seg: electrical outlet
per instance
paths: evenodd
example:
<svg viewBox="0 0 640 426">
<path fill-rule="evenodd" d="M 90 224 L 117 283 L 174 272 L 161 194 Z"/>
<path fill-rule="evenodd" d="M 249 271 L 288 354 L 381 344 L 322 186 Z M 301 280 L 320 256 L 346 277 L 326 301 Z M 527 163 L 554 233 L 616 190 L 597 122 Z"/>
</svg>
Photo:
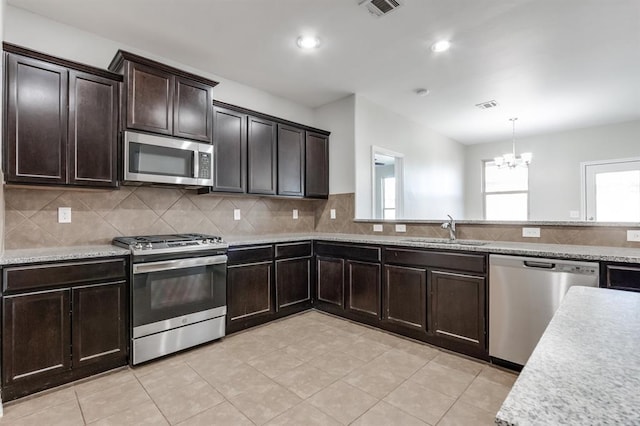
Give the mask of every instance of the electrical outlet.
<svg viewBox="0 0 640 426">
<path fill-rule="evenodd" d="M 373 232 L 383 232 L 383 225 L 381 224 L 374 224 L 373 227 Z"/>
<path fill-rule="evenodd" d="M 330 218 L 332 219 L 336 219 L 336 210 L 334 209 L 330 209 Z"/>
<path fill-rule="evenodd" d="M 523 237 L 536 238 L 540 238 L 540 228 L 528 228 L 524 227 L 526 228 L 522 228 L 522 235 Z"/>
<path fill-rule="evenodd" d="M 59 207 L 58 210 L 58 223 L 71 223 L 71 208 L 69 207 Z"/>
<path fill-rule="evenodd" d="M 292 215 L 293 219 L 297 219 L 299 218 L 299 214 L 298 209 L 293 209 Z"/>
<path fill-rule="evenodd" d="M 627 230 L 627 241 L 640 242 L 640 230 Z"/>
<path fill-rule="evenodd" d="M 395 232 L 406 232 L 406 225 L 404 224 L 396 224 L 395 227 Z"/>
<path fill-rule="evenodd" d="M 241 210 L 239 209 L 234 209 L 233 218 L 237 221 L 241 220 Z"/>
<path fill-rule="evenodd" d="M 578 210 L 570 210 L 569 214 L 570 218 L 575 219 L 579 219 L 580 217 L 580 211 Z"/>
</svg>

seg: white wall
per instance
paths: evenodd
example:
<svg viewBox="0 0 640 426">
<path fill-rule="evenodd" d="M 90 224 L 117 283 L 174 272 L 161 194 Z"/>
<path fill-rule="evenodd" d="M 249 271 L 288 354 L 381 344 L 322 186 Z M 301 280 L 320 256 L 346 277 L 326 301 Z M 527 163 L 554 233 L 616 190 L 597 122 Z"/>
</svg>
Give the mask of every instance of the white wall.
<svg viewBox="0 0 640 426">
<path fill-rule="evenodd" d="M 215 99 L 258 111 L 307 125 L 314 125 L 314 117 L 312 109 L 252 87 L 208 73 L 148 52 L 69 26 L 12 6 L 7 5 L 5 9 L 4 30 L 4 40 L 19 45 L 66 59 L 106 69 L 118 49 L 126 50 L 219 82 L 213 92 Z"/>
<path fill-rule="evenodd" d="M 464 149 L 462 144 L 447 138 L 405 117 L 390 111 L 356 94 L 355 135 L 356 204 L 356 218 L 372 218 L 372 179 L 371 146 L 376 146 L 404 154 L 404 219 L 435 219 L 446 218 L 447 213 L 459 218 L 463 214 Z"/>
<path fill-rule="evenodd" d="M 354 156 L 355 124 L 355 95 L 351 95 L 344 98 L 315 109 L 315 121 L 317 127 L 331 131 L 329 152 L 330 156 L 329 188 L 331 194 L 353 193 L 355 189 Z"/>
<path fill-rule="evenodd" d="M 533 161 L 529 168 L 530 204 L 530 220 L 568 221 L 577 219 L 569 217 L 570 210 L 580 210 L 581 202 L 580 190 L 581 185 L 580 162 L 631 157 L 640 157 L 640 121 L 627 122 L 574 130 L 525 138 L 516 140 L 516 153 L 533 152 Z M 481 171 L 482 160 L 487 160 L 511 150 L 511 141 L 472 145 L 466 148 L 465 219 L 482 219 Z"/>
</svg>

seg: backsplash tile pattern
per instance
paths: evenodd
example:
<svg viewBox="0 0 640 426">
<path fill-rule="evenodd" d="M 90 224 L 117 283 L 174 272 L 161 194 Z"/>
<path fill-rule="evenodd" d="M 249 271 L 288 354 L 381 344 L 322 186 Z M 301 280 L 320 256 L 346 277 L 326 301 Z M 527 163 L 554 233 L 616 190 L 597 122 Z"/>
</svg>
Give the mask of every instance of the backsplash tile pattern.
<svg viewBox="0 0 640 426">
<path fill-rule="evenodd" d="M 247 196 L 243 195 L 197 195 L 194 191 L 166 188 L 124 186 L 120 190 L 106 191 L 87 191 L 52 189 L 26 189 L 4 188 L 5 208 L 5 249 L 13 249 L 97 244 L 109 243 L 114 236 L 190 232 L 198 232 L 226 236 L 302 232 L 372 234 L 372 223 L 353 221 L 355 201 L 354 193 L 331 195 L 328 200 L 306 200 Z M 521 225 L 458 224 L 458 239 L 591 245 L 640 248 L 640 243 L 626 242 L 626 227 L 541 226 L 541 238 L 523 238 Z M 382 235 L 417 237 L 448 238 L 448 231 L 435 224 L 406 223 L 407 233 L 395 233 L 394 224 L 384 223 Z M 57 224 L 57 207 L 72 207 L 72 224 Z M 241 221 L 233 221 L 233 211 L 237 208 L 241 209 Z M 292 220 L 292 209 L 299 209 L 299 220 Z M 330 219 L 330 209 L 336 209 L 336 219 Z"/>
</svg>

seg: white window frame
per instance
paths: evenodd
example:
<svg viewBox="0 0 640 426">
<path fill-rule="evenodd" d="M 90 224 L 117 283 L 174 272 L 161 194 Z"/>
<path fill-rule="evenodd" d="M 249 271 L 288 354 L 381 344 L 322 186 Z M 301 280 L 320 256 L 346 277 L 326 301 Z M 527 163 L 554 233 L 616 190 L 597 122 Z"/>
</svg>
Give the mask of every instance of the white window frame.
<svg viewBox="0 0 640 426">
<path fill-rule="evenodd" d="M 502 195 L 515 194 L 527 194 L 526 219 L 524 220 L 528 221 L 530 217 L 530 184 L 529 180 L 531 175 L 527 172 L 527 190 L 507 191 L 495 191 L 487 192 L 486 189 L 486 179 L 485 179 L 487 163 L 494 163 L 496 162 L 492 159 L 488 160 L 482 160 L 482 172 L 481 187 L 483 210 L 483 220 L 493 220 L 491 219 L 487 219 L 487 211 L 486 213 L 487 204 L 486 199 L 487 195 L 493 195 L 498 194 Z"/>
<path fill-rule="evenodd" d="M 371 217 L 376 218 L 376 187 L 375 164 L 375 158 L 376 154 L 380 154 L 395 157 L 395 163 L 394 167 L 396 183 L 396 220 L 404 217 L 404 163 L 404 154 L 400 153 L 384 148 L 373 145 L 371 147 L 371 159 L 370 163 L 371 167 Z"/>
</svg>

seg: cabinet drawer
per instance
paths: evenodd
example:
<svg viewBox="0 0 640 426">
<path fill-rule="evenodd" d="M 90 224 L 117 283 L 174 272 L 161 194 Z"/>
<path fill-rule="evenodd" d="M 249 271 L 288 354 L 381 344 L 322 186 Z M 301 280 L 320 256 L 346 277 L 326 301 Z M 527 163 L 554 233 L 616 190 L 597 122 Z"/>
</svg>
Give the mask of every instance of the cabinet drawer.
<svg viewBox="0 0 640 426">
<path fill-rule="evenodd" d="M 479 255 L 459 253 L 450 253 L 430 251 L 424 251 L 400 249 L 385 249 L 385 262 L 388 263 L 430 267 L 444 268 L 465 271 L 483 273 L 486 271 L 486 260 L 484 255 Z"/>
<path fill-rule="evenodd" d="M 606 273 L 605 282 L 607 287 L 616 289 L 627 290 L 640 291 L 640 267 L 615 265 L 605 265 Z"/>
<path fill-rule="evenodd" d="M 311 256 L 312 252 L 311 242 L 307 241 L 308 242 L 285 243 L 275 245 L 275 252 L 276 258 L 283 258 L 304 257 Z"/>
<path fill-rule="evenodd" d="M 125 258 L 116 259 L 80 262 L 10 267 L 4 269 L 3 273 L 4 291 L 16 291 L 73 284 L 86 282 L 120 280 L 126 278 L 127 272 Z"/>
<path fill-rule="evenodd" d="M 381 249 L 378 247 L 368 246 L 348 245 L 324 243 L 316 243 L 316 254 L 337 257 L 375 262 L 381 262 Z"/>
<path fill-rule="evenodd" d="M 250 263 L 266 261 L 271 261 L 273 258 L 273 245 L 265 245 L 263 246 L 257 246 L 243 247 L 229 248 L 227 255 L 228 255 L 228 264 L 235 264 Z"/>
</svg>

